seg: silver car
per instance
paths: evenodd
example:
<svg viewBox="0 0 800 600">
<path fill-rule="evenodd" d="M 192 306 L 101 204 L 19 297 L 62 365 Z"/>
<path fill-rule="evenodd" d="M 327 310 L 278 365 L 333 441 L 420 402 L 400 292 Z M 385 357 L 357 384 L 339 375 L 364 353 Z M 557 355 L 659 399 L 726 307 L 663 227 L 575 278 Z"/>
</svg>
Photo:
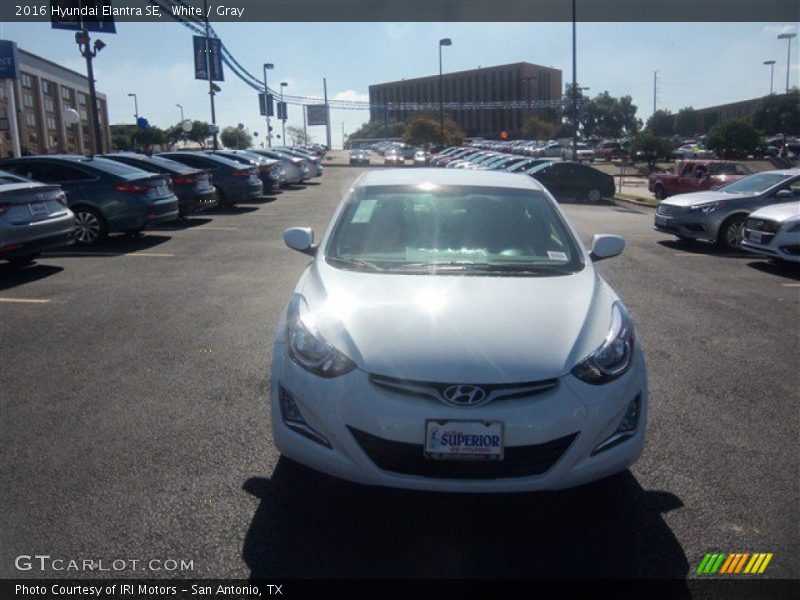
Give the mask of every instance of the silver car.
<svg viewBox="0 0 800 600">
<path fill-rule="evenodd" d="M 74 243 L 75 229 L 74 215 L 67 205 L 66 196 L 59 185 L 34 182 L 0 170 L 0 258 L 15 264 L 26 264 L 32 261 L 43 251 L 68 245 Z"/>
<path fill-rule="evenodd" d="M 701 240 L 713 242 L 728 250 L 738 248 L 742 241 L 745 221 L 750 213 L 765 206 L 800 200 L 800 169 L 767 171 L 748 176 L 713 190 L 672 196 L 659 204 L 654 219 L 654 229 L 672 234 L 682 240 Z"/>
<path fill-rule="evenodd" d="M 281 185 L 289 185 L 301 183 L 308 178 L 308 170 L 307 166 L 301 159 L 294 157 L 272 150 L 250 149 L 249 151 L 264 157 L 279 160 L 284 168 L 285 177 Z"/>
</svg>

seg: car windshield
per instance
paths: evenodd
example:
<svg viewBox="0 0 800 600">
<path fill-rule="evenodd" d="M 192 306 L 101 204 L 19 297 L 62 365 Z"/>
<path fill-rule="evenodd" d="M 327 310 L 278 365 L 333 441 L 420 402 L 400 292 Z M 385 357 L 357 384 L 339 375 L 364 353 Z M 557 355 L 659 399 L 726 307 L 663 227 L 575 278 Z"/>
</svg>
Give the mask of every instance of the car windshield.
<svg viewBox="0 0 800 600">
<path fill-rule="evenodd" d="M 537 173 L 542 171 L 546 168 L 552 163 L 549 162 L 544 162 L 534 166 L 527 171 L 527 173 L 531 174 L 532 173 Z"/>
<path fill-rule="evenodd" d="M 326 251 L 326 261 L 339 269 L 393 271 L 407 273 L 453 272 L 484 273 L 496 271 L 513 274 L 568 274 L 584 268 L 581 253 L 567 226 L 544 194 L 534 190 L 472 186 L 368 186 L 357 188 L 338 219 Z"/>
<path fill-rule="evenodd" d="M 760 194 L 778 184 L 791 178 L 791 176 L 780 172 L 765 172 L 749 176 L 718 188 L 722 192 L 734 194 Z"/>
</svg>

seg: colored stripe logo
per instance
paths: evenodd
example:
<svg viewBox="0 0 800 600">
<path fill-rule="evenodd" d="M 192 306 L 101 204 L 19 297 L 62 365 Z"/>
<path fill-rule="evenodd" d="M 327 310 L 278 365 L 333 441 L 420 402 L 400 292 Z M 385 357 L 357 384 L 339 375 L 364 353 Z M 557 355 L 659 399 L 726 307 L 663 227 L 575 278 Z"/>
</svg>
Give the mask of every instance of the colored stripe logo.
<svg viewBox="0 0 800 600">
<path fill-rule="evenodd" d="M 696 571 L 697 574 L 762 574 L 766 569 L 773 556 L 773 553 L 706 553 Z"/>
</svg>

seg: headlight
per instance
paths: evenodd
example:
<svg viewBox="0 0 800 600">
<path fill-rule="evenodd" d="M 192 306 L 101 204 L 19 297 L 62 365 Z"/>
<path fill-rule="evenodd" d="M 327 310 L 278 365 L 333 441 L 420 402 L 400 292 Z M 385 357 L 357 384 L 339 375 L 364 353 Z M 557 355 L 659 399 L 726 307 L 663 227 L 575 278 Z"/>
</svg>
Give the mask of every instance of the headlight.
<svg viewBox="0 0 800 600">
<path fill-rule="evenodd" d="M 787 232 L 796 232 L 800 231 L 800 221 L 793 224 L 789 224 L 785 230 Z"/>
<path fill-rule="evenodd" d="M 585 382 L 596 385 L 606 383 L 615 379 L 627 372 L 631 365 L 633 354 L 634 334 L 633 325 L 627 310 L 621 302 L 617 301 L 612 308 L 611 323 L 609 331 L 602 345 L 572 369 L 572 374 Z"/>
<path fill-rule="evenodd" d="M 705 204 L 703 205 L 693 206 L 688 209 L 691 211 L 701 211 L 707 214 L 712 212 L 724 206 L 724 202 L 717 202 L 715 203 Z"/>
<path fill-rule="evenodd" d="M 314 320 L 302 296 L 295 294 L 289 305 L 287 317 L 287 341 L 290 357 L 299 365 L 309 371 L 322 377 L 331 378 L 342 375 L 354 369 L 356 365 L 346 356 L 328 343 L 316 329 L 314 325 Z"/>
</svg>

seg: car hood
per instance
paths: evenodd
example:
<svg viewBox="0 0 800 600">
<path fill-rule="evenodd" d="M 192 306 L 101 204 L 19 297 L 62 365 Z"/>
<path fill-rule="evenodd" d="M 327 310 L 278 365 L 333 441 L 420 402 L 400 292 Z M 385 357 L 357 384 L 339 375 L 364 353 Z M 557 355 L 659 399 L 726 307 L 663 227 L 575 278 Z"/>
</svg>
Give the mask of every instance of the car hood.
<svg viewBox="0 0 800 600">
<path fill-rule="evenodd" d="M 747 196 L 726 193 L 718 191 L 710 191 L 697 192 L 674 195 L 661 203 L 664 204 L 685 207 L 725 200 L 733 200 L 746 198 Z"/>
<path fill-rule="evenodd" d="M 780 222 L 785 222 L 791 220 L 800 219 L 800 202 L 785 202 L 787 203 L 775 204 L 761 208 L 750 214 L 750 218 L 770 220 Z"/>
<path fill-rule="evenodd" d="M 498 383 L 537 381 L 561 376 L 601 344 L 608 330 L 615 295 L 590 264 L 576 274 L 551 277 L 498 277 L 451 275 L 415 275 L 354 272 L 335 268 L 316 258 L 298 284 L 297 291 L 305 298 L 323 337 L 354 360 L 360 369 L 373 374 L 423 381 Z"/>
</svg>

